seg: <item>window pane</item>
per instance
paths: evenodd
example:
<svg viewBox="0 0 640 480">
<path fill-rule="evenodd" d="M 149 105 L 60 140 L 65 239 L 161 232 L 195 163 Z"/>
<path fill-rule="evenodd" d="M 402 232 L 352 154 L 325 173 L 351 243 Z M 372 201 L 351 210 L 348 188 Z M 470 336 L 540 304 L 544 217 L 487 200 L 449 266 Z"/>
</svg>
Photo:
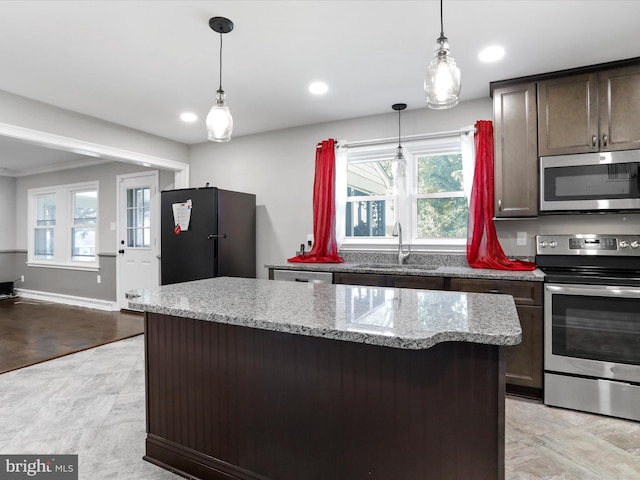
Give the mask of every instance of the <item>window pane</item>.
<svg viewBox="0 0 640 480">
<path fill-rule="evenodd" d="M 96 224 L 97 216 L 97 190 L 90 190 L 92 191 L 73 192 L 73 206 L 74 224 L 78 225 L 89 224 Z"/>
<path fill-rule="evenodd" d="M 140 207 L 143 205 L 142 196 L 142 189 L 140 188 L 136 188 L 136 207 Z"/>
<path fill-rule="evenodd" d="M 145 207 L 149 207 L 150 203 L 150 188 L 146 187 L 144 188 L 143 189 L 143 206 Z"/>
<path fill-rule="evenodd" d="M 150 209 L 147 207 L 145 207 L 143 213 L 143 223 L 144 227 L 150 227 Z"/>
<path fill-rule="evenodd" d="M 461 154 L 450 154 L 446 155 L 428 156 L 418 158 L 417 164 L 418 174 L 418 194 L 424 194 L 446 192 L 456 192 L 463 191 L 463 167 Z"/>
<path fill-rule="evenodd" d="M 391 236 L 394 220 L 393 207 L 394 202 L 391 200 L 382 200 L 380 201 L 367 201 L 347 202 L 346 217 L 346 236 L 372 236 L 376 237 L 385 236 Z"/>
<path fill-rule="evenodd" d="M 72 251 L 72 260 L 77 261 L 87 261 L 91 262 L 95 261 L 95 228 L 89 227 L 84 227 L 80 228 L 72 228 L 72 243 L 71 247 Z"/>
<path fill-rule="evenodd" d="M 34 232 L 34 258 L 41 259 L 53 259 L 54 249 L 54 228 L 36 228 Z"/>
<path fill-rule="evenodd" d="M 50 195 L 48 196 L 41 196 L 37 197 L 36 202 L 37 203 L 36 210 L 37 208 L 36 217 L 36 225 L 55 225 L 56 215 L 56 199 L 55 195 Z"/>
<path fill-rule="evenodd" d="M 351 163 L 347 164 L 347 196 L 360 195 L 389 195 L 393 194 L 393 188 L 391 164 L 391 160 L 378 161 Z"/>
<path fill-rule="evenodd" d="M 127 246 L 130 248 L 146 248 L 150 247 L 150 228 L 127 228 Z"/>
<path fill-rule="evenodd" d="M 418 227 L 417 238 L 425 238 L 442 237 L 447 238 L 466 237 L 467 233 L 468 206 L 467 200 L 463 197 L 458 197 L 454 198 L 441 198 L 417 199 L 417 223 Z"/>
</svg>

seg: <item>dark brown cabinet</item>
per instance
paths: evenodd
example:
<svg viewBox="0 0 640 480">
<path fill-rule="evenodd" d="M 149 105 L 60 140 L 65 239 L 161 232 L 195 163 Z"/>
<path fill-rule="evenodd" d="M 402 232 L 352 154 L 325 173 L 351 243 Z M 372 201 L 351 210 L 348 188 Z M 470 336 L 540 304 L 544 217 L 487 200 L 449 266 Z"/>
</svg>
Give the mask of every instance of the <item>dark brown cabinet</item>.
<svg viewBox="0 0 640 480">
<path fill-rule="evenodd" d="M 334 272 L 334 284 L 342 284 L 389 287 L 440 290 L 445 289 L 445 279 L 442 277 L 428 277 L 418 276 L 382 274 L 354 273 Z"/>
<path fill-rule="evenodd" d="M 538 212 L 538 164 L 536 110 L 536 82 L 522 83 L 493 89 L 494 121 L 494 166 L 495 200 L 494 213 L 495 217 L 536 217 Z"/>
<path fill-rule="evenodd" d="M 522 342 L 518 345 L 506 347 L 506 375 L 507 391 L 541 398 L 543 383 L 543 284 L 539 282 L 512 281 L 452 278 L 450 282 L 450 290 L 484 293 L 507 294 L 514 297 L 522 329 Z"/>
<path fill-rule="evenodd" d="M 518 345 L 505 347 L 506 357 L 506 387 L 508 392 L 538 398 L 542 398 L 543 375 L 543 283 L 539 282 L 442 277 L 343 272 L 333 272 L 333 283 L 354 285 L 455 291 L 495 294 L 505 294 L 513 296 L 522 328 L 522 342 Z"/>
<path fill-rule="evenodd" d="M 550 79 L 538 82 L 538 147 L 540 156 L 634 149 L 640 147 L 640 66 L 634 65 L 617 68 Z"/>
</svg>

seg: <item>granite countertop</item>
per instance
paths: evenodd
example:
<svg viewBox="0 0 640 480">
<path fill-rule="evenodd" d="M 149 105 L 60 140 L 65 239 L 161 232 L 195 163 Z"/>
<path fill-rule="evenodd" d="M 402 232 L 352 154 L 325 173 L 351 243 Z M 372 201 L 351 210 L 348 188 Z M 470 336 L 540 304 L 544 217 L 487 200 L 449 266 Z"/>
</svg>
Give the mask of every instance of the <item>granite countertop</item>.
<svg viewBox="0 0 640 480">
<path fill-rule="evenodd" d="M 473 268 L 467 265 L 445 265 L 407 264 L 401 265 L 364 262 L 360 263 L 352 262 L 343 263 L 297 263 L 267 264 L 264 268 L 291 270 L 361 273 L 368 273 L 419 276 L 452 277 L 476 279 L 487 279 L 544 282 L 544 274 L 538 269 L 531 271 L 514 271 Z"/>
<path fill-rule="evenodd" d="M 496 345 L 514 345 L 520 343 L 522 333 L 514 301 L 510 295 L 472 293 L 309 283 L 281 282 L 259 279 L 219 277 L 210 279 L 188 282 L 129 292 L 127 296 L 131 308 L 162 314 L 230 324 L 274 331 L 406 349 L 427 349 L 441 342 L 458 341 Z"/>
</svg>

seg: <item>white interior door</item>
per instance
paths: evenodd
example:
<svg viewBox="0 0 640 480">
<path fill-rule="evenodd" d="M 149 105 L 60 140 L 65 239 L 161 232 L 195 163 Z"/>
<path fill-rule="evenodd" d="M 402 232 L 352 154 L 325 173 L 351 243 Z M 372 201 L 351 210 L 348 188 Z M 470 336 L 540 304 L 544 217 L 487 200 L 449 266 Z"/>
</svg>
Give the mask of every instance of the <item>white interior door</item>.
<svg viewBox="0 0 640 480">
<path fill-rule="evenodd" d="M 160 277 L 159 272 L 159 211 L 158 172 L 145 172 L 138 174 L 119 175 L 118 177 L 117 265 L 117 299 L 120 309 L 129 309 L 128 302 L 125 296 L 127 291 L 158 286 Z"/>
</svg>

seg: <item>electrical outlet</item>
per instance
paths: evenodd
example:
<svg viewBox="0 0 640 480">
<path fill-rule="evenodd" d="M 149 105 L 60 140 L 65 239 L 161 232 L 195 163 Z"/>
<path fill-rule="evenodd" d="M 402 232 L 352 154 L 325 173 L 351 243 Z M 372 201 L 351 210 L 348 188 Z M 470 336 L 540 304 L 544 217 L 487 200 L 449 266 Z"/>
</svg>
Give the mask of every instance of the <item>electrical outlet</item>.
<svg viewBox="0 0 640 480">
<path fill-rule="evenodd" d="M 97 277 L 97 283 L 100 284 L 101 282 L 101 275 L 98 274 Z"/>
<path fill-rule="evenodd" d="M 24 275 L 21 275 L 20 279 L 23 284 L 25 280 L 25 279 Z"/>
<path fill-rule="evenodd" d="M 527 244 L 527 232 L 517 232 L 517 245 L 520 246 L 526 246 Z"/>
<path fill-rule="evenodd" d="M 310 248 L 312 246 L 313 242 L 314 239 L 313 234 L 307 234 L 307 244 Z"/>
</svg>

